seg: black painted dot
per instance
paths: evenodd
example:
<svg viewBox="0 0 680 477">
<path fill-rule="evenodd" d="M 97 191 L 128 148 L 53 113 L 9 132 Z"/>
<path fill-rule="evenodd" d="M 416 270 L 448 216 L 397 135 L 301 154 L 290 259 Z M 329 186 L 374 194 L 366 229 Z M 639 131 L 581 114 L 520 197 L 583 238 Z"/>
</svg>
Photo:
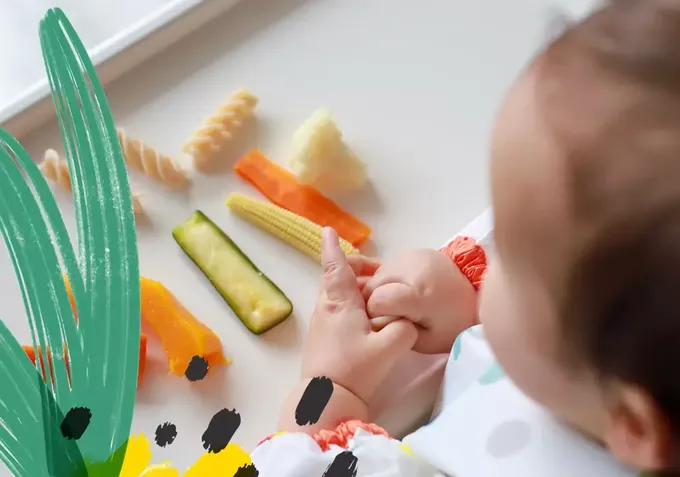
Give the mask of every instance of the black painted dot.
<svg viewBox="0 0 680 477">
<path fill-rule="evenodd" d="M 169 422 L 165 422 L 157 427 L 155 434 L 155 440 L 156 444 L 160 447 L 165 447 L 168 445 L 172 444 L 177 436 L 177 431 L 175 425 Z"/>
<path fill-rule="evenodd" d="M 209 365 L 207 360 L 201 356 L 194 356 L 190 361 L 186 370 L 185 373 L 186 378 L 190 381 L 197 381 L 201 380 L 206 377 L 209 369 Z"/>
<path fill-rule="evenodd" d="M 253 464 L 249 464 L 241 467 L 237 470 L 233 477 L 259 477 L 259 472 Z"/>
<path fill-rule="evenodd" d="M 72 407 L 67 413 L 63 419 L 60 427 L 62 435 L 67 439 L 72 440 L 76 440 L 80 439 L 88 427 L 90 423 L 92 415 L 91 411 L 85 407 Z"/>
<path fill-rule="evenodd" d="M 202 437 L 203 443 L 203 447 L 210 452 L 217 453 L 226 448 L 241 423 L 241 416 L 234 410 L 222 409 L 213 416 L 207 428 Z"/>
<path fill-rule="evenodd" d="M 328 377 L 314 377 L 308 384 L 296 408 L 295 416 L 296 422 L 299 426 L 310 425 L 315 424 L 320 418 L 325 408 L 332 396 L 334 389 L 333 383 Z"/>
<path fill-rule="evenodd" d="M 358 458 L 354 456 L 350 450 L 337 454 L 333 461 L 325 471 L 322 477 L 356 477 L 358 470 Z"/>
</svg>

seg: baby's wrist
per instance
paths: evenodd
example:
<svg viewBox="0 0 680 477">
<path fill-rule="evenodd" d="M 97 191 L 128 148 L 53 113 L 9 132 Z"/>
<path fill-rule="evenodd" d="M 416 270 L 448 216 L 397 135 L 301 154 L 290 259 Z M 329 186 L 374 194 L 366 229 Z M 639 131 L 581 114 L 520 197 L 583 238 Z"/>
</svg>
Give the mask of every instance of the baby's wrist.
<svg viewBox="0 0 680 477">
<path fill-rule="evenodd" d="M 278 427 L 280 431 L 295 432 L 301 432 L 309 434 L 313 434 L 323 430 L 333 429 L 345 421 L 352 420 L 368 421 L 368 406 L 366 402 L 344 387 L 334 382 L 332 394 L 317 421 L 310 423 L 301 421 L 309 418 L 298 413 L 298 405 L 311 379 L 302 379 L 289 394 L 283 406 Z"/>
</svg>

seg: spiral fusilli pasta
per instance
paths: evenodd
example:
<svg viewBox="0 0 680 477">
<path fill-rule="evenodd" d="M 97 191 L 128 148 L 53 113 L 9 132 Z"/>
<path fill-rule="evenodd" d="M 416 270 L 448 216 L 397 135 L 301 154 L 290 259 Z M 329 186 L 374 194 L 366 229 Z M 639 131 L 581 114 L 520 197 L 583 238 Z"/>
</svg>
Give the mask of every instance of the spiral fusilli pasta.
<svg viewBox="0 0 680 477">
<path fill-rule="evenodd" d="M 183 189 L 187 187 L 189 182 L 186 172 L 175 164 L 173 160 L 169 157 L 160 153 L 140 140 L 128 137 L 124 129 L 118 129 L 118 136 L 126 163 L 132 168 L 144 173 L 155 180 L 173 189 Z"/>
<path fill-rule="evenodd" d="M 62 159 L 54 149 L 48 149 L 45 153 L 43 162 L 40 165 L 40 169 L 45 177 L 53 181 L 64 190 L 71 191 L 72 187 L 67 161 Z"/>
<path fill-rule="evenodd" d="M 225 142 L 231 140 L 244 121 L 251 117 L 254 109 L 258 102 L 258 98 L 254 96 L 245 89 L 240 89 L 231 95 L 227 102 L 213 115 L 207 119 L 204 123 L 183 146 L 184 152 L 193 156 L 194 166 L 197 170 L 206 170 L 215 154 L 219 151 Z"/>
<path fill-rule="evenodd" d="M 68 168 L 68 164 L 66 160 L 60 157 L 58 153 L 53 149 L 49 149 L 45 152 L 44 159 L 40 165 L 40 169 L 45 177 L 53 181 L 62 188 L 67 191 L 72 191 L 72 185 Z M 144 212 L 140 199 L 140 194 L 132 194 L 133 209 L 135 214 L 140 214 Z"/>
</svg>

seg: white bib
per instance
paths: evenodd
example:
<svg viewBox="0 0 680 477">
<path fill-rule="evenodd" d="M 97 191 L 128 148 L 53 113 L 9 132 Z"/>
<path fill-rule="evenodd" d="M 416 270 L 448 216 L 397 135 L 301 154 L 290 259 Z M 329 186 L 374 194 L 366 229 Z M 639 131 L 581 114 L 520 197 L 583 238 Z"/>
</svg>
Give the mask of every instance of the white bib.
<svg viewBox="0 0 680 477">
<path fill-rule="evenodd" d="M 635 477 L 638 473 L 621 465 L 604 449 L 558 422 L 516 388 L 497 363 L 484 337 L 482 325 L 478 325 L 464 332 L 457 340 L 448 360 L 440 399 L 436 410 L 438 414 L 431 423 L 406 437 L 404 441 L 416 454 L 446 474 L 456 477 Z"/>
</svg>

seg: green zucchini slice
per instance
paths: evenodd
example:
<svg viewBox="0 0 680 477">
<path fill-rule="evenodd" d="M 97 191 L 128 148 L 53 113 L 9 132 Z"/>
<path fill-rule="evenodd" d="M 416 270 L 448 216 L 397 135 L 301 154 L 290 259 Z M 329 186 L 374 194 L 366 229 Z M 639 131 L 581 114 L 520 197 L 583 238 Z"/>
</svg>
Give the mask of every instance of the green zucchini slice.
<svg viewBox="0 0 680 477">
<path fill-rule="evenodd" d="M 174 228 L 173 237 L 186 254 L 206 276 L 241 321 L 252 333 L 259 335 L 279 324 L 293 312 L 293 305 L 285 294 L 265 275 L 255 265 L 227 235 L 201 211 L 196 211 L 187 221 Z"/>
</svg>

